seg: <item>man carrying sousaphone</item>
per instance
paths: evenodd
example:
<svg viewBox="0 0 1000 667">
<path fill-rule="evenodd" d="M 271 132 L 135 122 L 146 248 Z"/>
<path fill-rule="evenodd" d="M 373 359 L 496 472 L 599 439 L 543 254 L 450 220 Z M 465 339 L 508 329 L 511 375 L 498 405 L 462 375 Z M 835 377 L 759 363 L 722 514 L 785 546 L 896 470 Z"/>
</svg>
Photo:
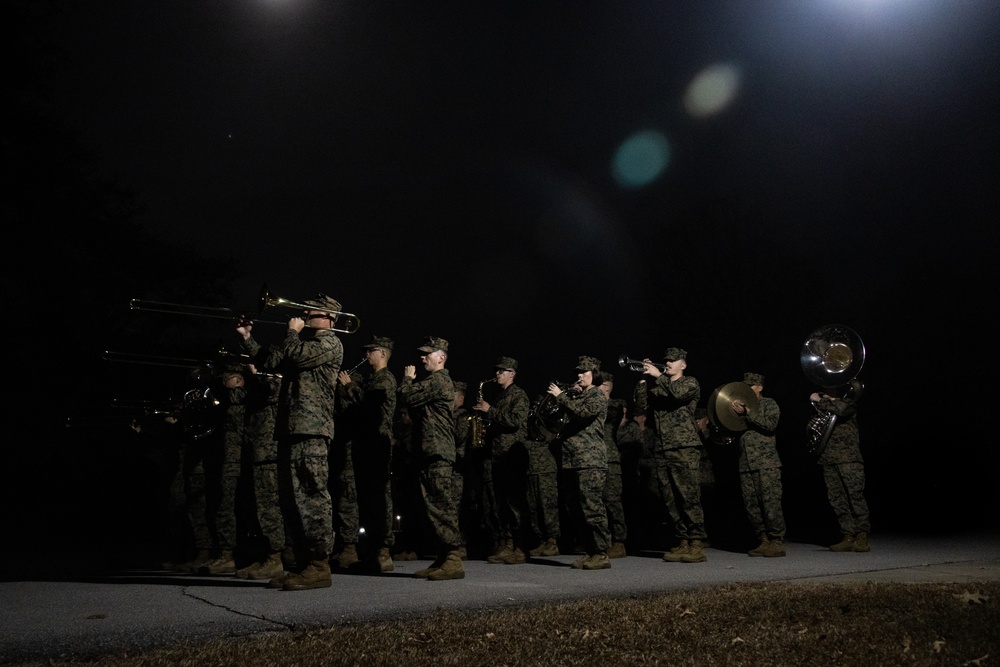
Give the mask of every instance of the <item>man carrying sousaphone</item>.
<svg viewBox="0 0 1000 667">
<path fill-rule="evenodd" d="M 833 413 L 837 418 L 828 442 L 820 454 L 817 462 L 822 466 L 828 500 L 834 512 L 843 538 L 828 548 L 835 552 L 870 552 L 868 537 L 870 529 L 869 509 L 864 495 L 865 477 L 863 457 L 861 453 L 857 420 L 857 402 L 863 386 L 856 377 L 848 385 L 811 394 L 810 400 L 819 411 Z"/>
</svg>

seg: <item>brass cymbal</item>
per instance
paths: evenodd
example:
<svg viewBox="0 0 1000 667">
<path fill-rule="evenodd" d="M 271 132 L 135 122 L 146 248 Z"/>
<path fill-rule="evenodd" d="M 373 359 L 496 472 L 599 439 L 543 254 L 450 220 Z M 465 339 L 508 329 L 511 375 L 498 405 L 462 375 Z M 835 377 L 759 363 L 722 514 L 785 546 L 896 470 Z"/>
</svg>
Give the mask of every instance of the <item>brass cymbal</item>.
<svg viewBox="0 0 1000 667">
<path fill-rule="evenodd" d="M 741 400 L 751 410 L 757 409 L 759 402 L 758 397 L 751 387 L 743 382 L 731 382 L 715 389 L 709 397 L 707 407 L 709 418 L 716 427 L 733 432 L 739 432 L 747 430 L 746 417 L 735 413 L 731 405 L 733 400 Z"/>
</svg>

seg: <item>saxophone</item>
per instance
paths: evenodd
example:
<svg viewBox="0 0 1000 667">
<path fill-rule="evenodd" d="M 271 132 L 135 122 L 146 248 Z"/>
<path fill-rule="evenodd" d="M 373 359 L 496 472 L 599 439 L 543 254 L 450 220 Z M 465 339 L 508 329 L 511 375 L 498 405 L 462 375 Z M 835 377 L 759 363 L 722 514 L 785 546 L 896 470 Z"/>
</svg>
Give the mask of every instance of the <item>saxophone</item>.
<svg viewBox="0 0 1000 667">
<path fill-rule="evenodd" d="M 469 446 L 474 449 L 483 447 L 485 444 L 485 439 L 486 429 L 488 425 L 482 413 L 478 411 L 473 411 L 473 414 L 468 417 L 470 436 Z M 496 378 L 490 378 L 479 383 L 477 395 L 477 404 L 484 402 L 483 387 L 487 382 L 495 382 Z"/>
</svg>

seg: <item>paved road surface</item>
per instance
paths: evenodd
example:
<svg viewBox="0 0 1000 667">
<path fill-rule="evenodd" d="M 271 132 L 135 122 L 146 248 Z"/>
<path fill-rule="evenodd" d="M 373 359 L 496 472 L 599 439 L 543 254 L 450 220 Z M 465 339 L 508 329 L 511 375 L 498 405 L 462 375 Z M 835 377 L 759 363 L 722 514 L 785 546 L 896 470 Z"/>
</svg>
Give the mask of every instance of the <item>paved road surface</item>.
<svg viewBox="0 0 1000 667">
<path fill-rule="evenodd" d="M 652 552 L 613 561 L 610 571 L 578 571 L 567 566 L 577 556 L 565 555 L 518 566 L 496 565 L 467 560 L 465 580 L 435 583 L 409 577 L 429 561 L 398 562 L 395 573 L 381 576 L 335 575 L 333 588 L 298 593 L 266 589 L 263 582 L 150 571 L 126 571 L 69 580 L 39 577 L 28 580 L 0 582 L 0 663 L 39 659 L 81 658 L 116 649 L 141 649 L 224 636 L 242 636 L 427 614 L 439 609 L 456 610 L 499 609 L 543 601 L 642 594 L 743 582 L 785 581 L 804 584 L 826 584 L 846 581 L 969 582 L 1000 580 L 1000 534 L 952 536 L 876 535 L 870 553 L 833 553 L 815 544 L 788 543 L 786 559 L 749 558 L 745 554 L 709 549 L 707 562 L 698 564 L 666 563 Z"/>
</svg>

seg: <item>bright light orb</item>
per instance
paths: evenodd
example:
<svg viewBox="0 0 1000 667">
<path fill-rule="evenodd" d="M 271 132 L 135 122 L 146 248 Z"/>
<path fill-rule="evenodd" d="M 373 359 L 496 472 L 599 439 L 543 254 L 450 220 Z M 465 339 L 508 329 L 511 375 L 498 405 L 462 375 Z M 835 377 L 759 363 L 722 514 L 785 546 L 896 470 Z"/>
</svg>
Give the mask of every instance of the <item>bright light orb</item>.
<svg viewBox="0 0 1000 667">
<path fill-rule="evenodd" d="M 723 63 L 711 66 L 698 73 L 689 85 L 684 95 L 683 102 L 685 108 L 692 117 L 699 118 L 707 117 L 718 113 L 727 107 L 733 100 L 738 90 L 740 81 L 740 73 L 738 68 L 733 65 Z"/>
<path fill-rule="evenodd" d="M 633 134 L 622 143 L 615 153 L 612 164 L 612 176 L 619 185 L 626 188 L 638 188 L 649 184 L 661 175 L 668 167 L 671 155 L 669 142 L 663 134 L 655 130 L 645 130 Z"/>
</svg>

